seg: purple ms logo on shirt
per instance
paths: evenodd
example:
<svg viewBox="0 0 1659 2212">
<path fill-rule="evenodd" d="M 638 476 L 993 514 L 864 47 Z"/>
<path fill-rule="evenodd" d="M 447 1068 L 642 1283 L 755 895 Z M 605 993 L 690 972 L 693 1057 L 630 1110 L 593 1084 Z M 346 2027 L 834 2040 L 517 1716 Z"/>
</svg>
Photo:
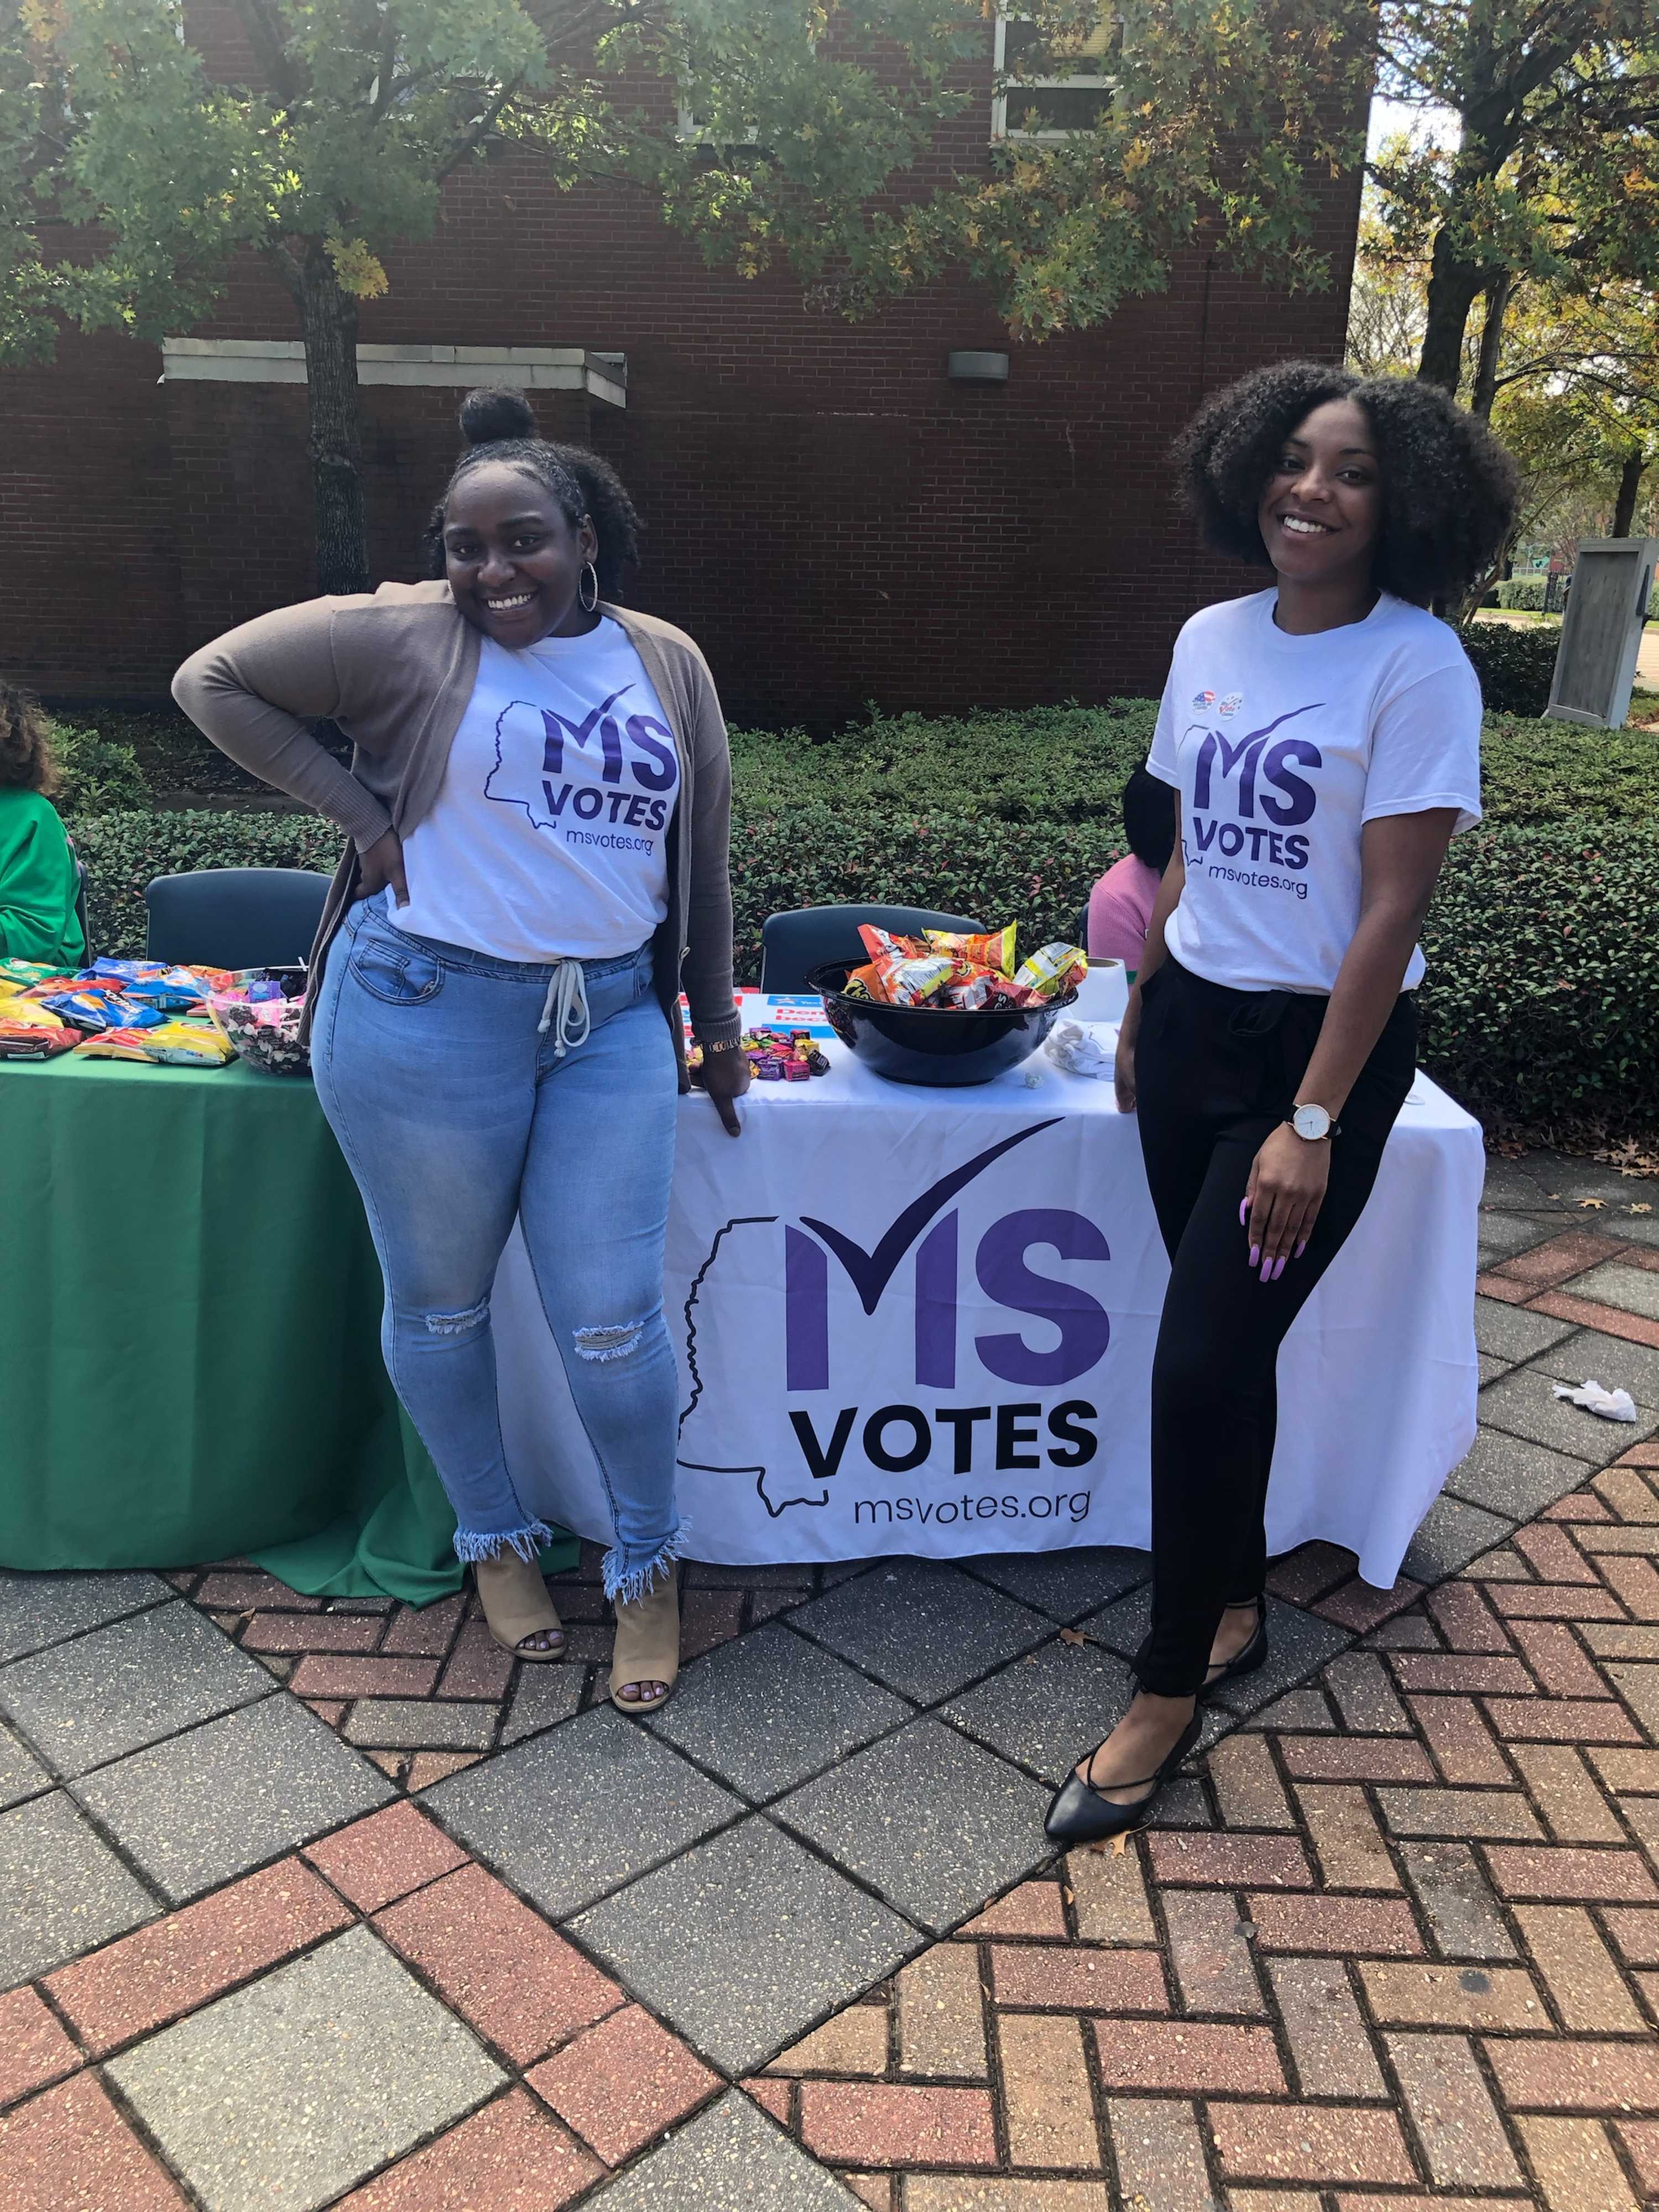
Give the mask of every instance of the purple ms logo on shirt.
<svg viewBox="0 0 1659 2212">
<path fill-rule="evenodd" d="M 568 818 L 660 834 L 666 823 L 669 793 L 678 781 L 678 763 L 672 730 L 653 714 L 619 713 L 619 705 L 633 685 L 610 693 L 579 720 L 525 701 L 511 701 L 495 722 L 496 764 L 483 786 L 488 798 L 522 807 L 535 827 L 554 830 Z"/>
<path fill-rule="evenodd" d="M 1307 868 L 1310 842 L 1305 834 L 1291 834 L 1313 819 L 1317 808 L 1316 791 L 1298 769 L 1316 770 L 1324 765 L 1319 748 L 1305 737 L 1291 736 L 1268 742 L 1283 725 L 1318 708 L 1323 702 L 1312 702 L 1278 717 L 1263 728 L 1232 738 L 1221 730 L 1194 725 L 1187 731 L 1188 742 L 1198 736 L 1188 843 L 1190 854 L 1215 852 L 1230 860 L 1247 852 L 1250 860 L 1297 871 Z"/>
</svg>

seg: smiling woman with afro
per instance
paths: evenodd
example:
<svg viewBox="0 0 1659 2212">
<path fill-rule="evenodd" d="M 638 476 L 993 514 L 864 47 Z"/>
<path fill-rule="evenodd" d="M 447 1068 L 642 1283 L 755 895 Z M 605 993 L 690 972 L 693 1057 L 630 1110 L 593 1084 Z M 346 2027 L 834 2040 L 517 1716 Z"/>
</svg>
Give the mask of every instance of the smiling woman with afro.
<svg viewBox="0 0 1659 2212">
<path fill-rule="evenodd" d="M 1278 1426 L 1277 1362 L 1285 1336 L 1367 1209 L 1392 1127 L 1417 1076 L 1414 991 L 1425 967 L 1416 938 L 1452 836 L 1480 819 L 1480 690 L 1457 633 L 1427 610 L 1480 582 L 1512 525 L 1516 474 L 1489 430 L 1433 386 L 1295 362 L 1252 374 L 1206 402 L 1176 447 L 1185 491 L 1211 546 L 1271 572 L 1272 587 L 1199 610 L 1177 638 L 1146 769 L 1168 790 L 1177 823 L 1115 1049 L 1117 1103 L 1136 1115 L 1149 1188 L 1170 1265 L 1151 1381 L 1152 1608 L 1129 1711 L 1057 1793 L 1046 1824 L 1051 1839 L 1068 1845 L 1137 1826 L 1201 1733 L 1200 1700 L 1260 1668 L 1268 1656 L 1267 1511 Z M 1391 1581 L 1410 1531 L 1379 1504 L 1408 1448 L 1364 1372 L 1391 1318 L 1360 1328 L 1351 1302 L 1375 1244 L 1333 1286 L 1323 1348 L 1309 1364 L 1322 1395 L 1354 1411 L 1339 1464 L 1285 1480 L 1275 1498 L 1275 1550 L 1318 1536 L 1361 1551 L 1368 1579 Z M 1410 1247 L 1413 1202 L 1456 1202 L 1401 1175 L 1389 1186 L 1390 1235 Z M 1474 1269 L 1478 1186 L 1457 1225 Z M 1397 1321 L 1404 1342 L 1423 1313 Z"/>
<path fill-rule="evenodd" d="M 1511 526 L 1517 488 L 1516 465 L 1484 422 L 1459 406 L 1438 386 L 1413 377 L 1360 378 L 1349 371 L 1308 362 L 1292 362 L 1255 371 L 1211 398 L 1196 415 L 1175 447 L 1186 498 L 1210 547 L 1266 568 L 1273 566 L 1257 520 L 1261 495 L 1290 433 L 1312 409 L 1329 401 L 1351 398 L 1370 420 L 1382 482 L 1382 509 L 1371 572 L 1376 587 L 1419 605 L 1455 599 L 1485 579 Z"/>
</svg>

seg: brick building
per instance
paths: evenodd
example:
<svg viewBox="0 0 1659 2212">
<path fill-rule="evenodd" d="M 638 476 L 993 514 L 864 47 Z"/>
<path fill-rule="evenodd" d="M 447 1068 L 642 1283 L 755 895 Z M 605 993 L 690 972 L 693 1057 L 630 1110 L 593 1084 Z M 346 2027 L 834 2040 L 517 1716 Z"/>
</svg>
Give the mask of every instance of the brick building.
<svg viewBox="0 0 1659 2212">
<path fill-rule="evenodd" d="M 1194 605 L 1239 586 L 1240 572 L 1203 557 L 1175 506 L 1164 452 L 1201 394 L 1261 362 L 1298 355 L 1340 359 L 1359 191 L 1356 175 L 1326 188 L 1320 238 L 1337 278 L 1327 293 L 1291 296 L 1245 282 L 1195 256 L 1177 267 L 1165 294 L 1128 304 L 1103 329 L 1012 348 L 988 302 L 963 284 L 938 285 L 858 325 L 811 312 L 787 276 L 749 282 L 706 268 L 696 246 L 667 231 L 647 199 L 616 187 L 560 193 L 511 160 L 453 179 L 436 236 L 388 258 L 392 291 L 362 314 L 365 348 L 416 349 L 421 359 L 364 363 L 363 391 L 372 567 L 377 578 L 418 574 L 418 531 L 458 447 L 453 416 L 465 382 L 498 380 L 500 371 L 431 359 L 450 347 L 532 348 L 568 385 L 534 395 L 548 434 L 587 438 L 619 466 L 647 522 L 647 556 L 629 597 L 690 629 L 707 650 L 733 720 L 831 727 L 873 699 L 890 710 L 1046 702 L 1158 689 L 1176 628 Z M 310 493 L 297 330 L 287 295 L 251 262 L 186 349 L 163 356 L 113 336 L 65 337 L 54 368 L 5 373 L 9 466 L 0 483 L 5 666 L 52 695 L 158 696 L 185 653 L 232 623 L 312 591 Z M 939 171 L 983 167 L 993 126 L 990 26 L 981 93 L 938 145 Z M 1010 355 L 1006 382 L 952 382 L 947 355 L 976 348 Z"/>
</svg>

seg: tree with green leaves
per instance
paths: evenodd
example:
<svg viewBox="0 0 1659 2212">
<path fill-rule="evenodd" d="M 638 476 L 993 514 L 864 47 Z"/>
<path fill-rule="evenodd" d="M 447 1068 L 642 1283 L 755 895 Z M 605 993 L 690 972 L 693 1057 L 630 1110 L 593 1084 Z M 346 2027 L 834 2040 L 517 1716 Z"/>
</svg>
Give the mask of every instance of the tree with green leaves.
<svg viewBox="0 0 1659 2212">
<path fill-rule="evenodd" d="M 980 93 L 972 66 L 997 31 L 995 0 L 225 0 L 252 61 L 243 82 L 197 48 L 181 0 L 25 0 L 0 32 L 0 360 L 49 358 L 61 324 L 117 328 L 150 343 L 186 331 L 211 310 L 240 254 L 258 255 L 290 298 L 307 360 L 319 586 L 337 592 L 367 585 L 356 350 L 360 307 L 386 291 L 386 253 L 433 232 L 447 181 L 468 163 L 518 155 L 564 187 L 592 181 L 642 185 L 709 258 L 749 275 L 787 266 L 825 307 L 854 314 L 955 267 L 988 284 L 1016 333 L 1036 337 L 1099 321 L 1125 296 L 1162 288 L 1176 252 L 1202 242 L 1279 281 L 1316 285 L 1329 274 L 1312 240 L 1322 182 L 1358 157 L 1364 0 L 1023 0 L 1002 29 L 1009 133 L 985 170 L 925 193 L 904 185 L 945 120 Z M 1036 115 L 1059 78 L 1076 94 L 1056 136 Z"/>
<path fill-rule="evenodd" d="M 1583 285 L 1659 277 L 1659 32 L 1651 0 L 1381 0 L 1378 92 L 1395 100 L 1456 118 L 1456 143 L 1399 138 L 1372 165 L 1388 229 L 1404 254 L 1420 253 L 1429 268 L 1419 374 L 1455 392 L 1474 303 L 1486 295 L 1490 338 L 1484 376 L 1478 366 L 1474 396 L 1487 398 L 1509 295 L 1520 277 Z"/>
</svg>

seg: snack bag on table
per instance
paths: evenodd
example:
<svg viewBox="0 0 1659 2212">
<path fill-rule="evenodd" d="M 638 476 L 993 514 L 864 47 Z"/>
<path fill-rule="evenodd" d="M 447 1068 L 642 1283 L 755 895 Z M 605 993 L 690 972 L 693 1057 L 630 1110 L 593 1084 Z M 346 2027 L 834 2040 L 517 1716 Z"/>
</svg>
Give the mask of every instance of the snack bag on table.
<svg viewBox="0 0 1659 2212">
<path fill-rule="evenodd" d="M 1034 994 L 1039 999 L 1048 1001 L 1080 984 L 1088 973 L 1088 955 L 1078 948 L 1056 940 L 1028 957 L 1013 975 L 1013 983 Z"/>
<path fill-rule="evenodd" d="M 963 933 L 930 930 L 925 933 L 928 947 L 936 953 L 945 953 L 959 958 L 975 969 L 984 969 L 1009 978 L 1014 975 L 1017 925 L 1012 923 L 997 931 L 978 933 Z"/>
<path fill-rule="evenodd" d="M 82 1056 L 147 1061 L 155 1064 L 214 1067 L 225 1066 L 234 1055 L 234 1047 L 221 1031 L 207 1024 L 165 1020 L 149 1027 L 115 1029 L 88 1037 L 77 1048 Z"/>
<path fill-rule="evenodd" d="M 166 1018 L 159 1012 L 111 989 L 84 986 L 65 992 L 45 995 L 39 1001 L 76 1029 L 93 1033 L 159 1025 Z"/>
<path fill-rule="evenodd" d="M 859 925 L 858 933 L 872 963 L 885 959 L 913 960 L 929 957 L 933 949 L 923 938 L 890 933 L 873 925 Z"/>
<path fill-rule="evenodd" d="M 61 971 L 51 966 L 13 957 L 0 960 L 0 994 L 11 994 L 22 992 L 58 976 Z"/>
<path fill-rule="evenodd" d="M 5 1008 L 13 1002 L 9 999 L 0 999 L 0 1060 L 42 1061 L 74 1049 L 77 1035 L 53 1018 L 55 1026 L 46 1027 L 40 1022 L 9 1019 Z"/>
</svg>

